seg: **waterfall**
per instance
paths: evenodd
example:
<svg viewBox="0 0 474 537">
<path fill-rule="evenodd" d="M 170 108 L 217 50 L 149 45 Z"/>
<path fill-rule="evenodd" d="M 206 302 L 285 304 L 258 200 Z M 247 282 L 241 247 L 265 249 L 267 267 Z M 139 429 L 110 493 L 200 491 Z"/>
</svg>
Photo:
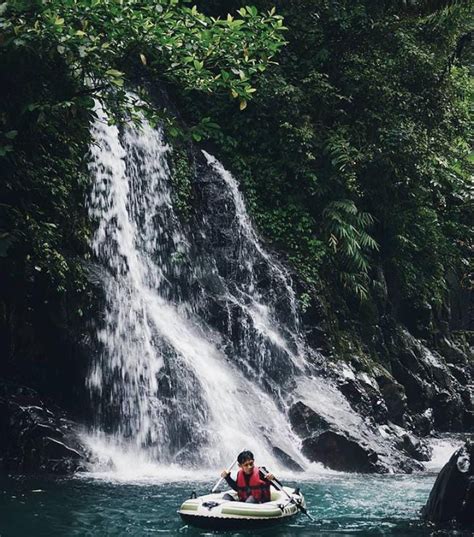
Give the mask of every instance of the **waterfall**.
<svg viewBox="0 0 474 537">
<path fill-rule="evenodd" d="M 116 446 L 146 454 L 149 459 L 161 462 L 199 463 L 210 467 L 227 463 L 240 448 L 252 449 L 262 460 L 276 468 L 280 466 L 274 455 L 275 446 L 303 464 L 298 441 L 291 430 L 286 415 L 286 394 L 282 391 L 305 361 L 300 339 L 295 297 L 287 274 L 263 249 L 251 225 L 235 181 L 214 158 L 207 154 L 201 183 L 218 189 L 226 204 L 225 217 L 231 219 L 230 240 L 233 252 L 220 258 L 212 258 L 213 236 L 219 223 L 203 213 L 198 229 L 185 229 L 175 213 L 171 200 L 171 176 L 167 161 L 170 151 L 160 129 L 154 129 L 144 121 L 141 129 L 125 125 L 119 127 L 108 124 L 106 114 L 99 110 L 99 118 L 94 127 L 90 166 L 93 186 L 89 201 L 90 215 L 97 224 L 92 243 L 95 260 L 103 271 L 104 311 L 96 333 L 101 356 L 93 365 L 87 380 L 92 400 L 97 408 L 96 432 L 106 433 Z M 217 314 L 209 315 L 211 301 Z"/>
<path fill-rule="evenodd" d="M 97 321 L 97 356 L 86 379 L 96 417 L 90 446 L 120 467 L 133 468 L 140 459 L 143 466 L 215 469 L 229 463 L 242 448 L 254 451 L 258 461 L 280 472 L 289 466 L 308 468 L 308 462 L 301 453 L 302 440 L 294 434 L 289 419 L 290 409 L 306 408 L 345 437 L 355 439 L 366 449 L 375 451 L 383 469 L 403 468 L 403 456 L 395 449 L 403 430 L 391 424 L 378 425 L 367 415 L 357 413 L 337 386 L 356 379 L 354 372 L 347 364 L 331 365 L 306 344 L 302 335 L 295 295 L 288 270 L 266 250 L 254 229 L 235 179 L 213 156 L 205 152 L 196 154 L 192 181 L 194 198 L 192 220 L 184 225 L 172 206 L 173 180 L 168 163 L 172 149 L 164 141 L 163 132 L 144 121 L 140 129 L 130 124 L 109 125 L 105 112 L 98 108 L 90 154 L 90 169 L 93 184 L 89 199 L 89 213 L 96 225 L 91 244 L 98 273 L 102 274 L 103 314 Z"/>
<path fill-rule="evenodd" d="M 88 202 L 90 215 L 95 224 L 92 246 L 97 273 L 101 275 L 103 310 L 97 322 L 97 356 L 90 369 L 87 382 L 96 418 L 90 444 L 96 453 L 102 453 L 118 467 L 121 453 L 127 454 L 126 468 L 144 460 L 144 465 L 213 468 L 224 466 L 242 449 L 254 450 L 257 460 L 280 472 L 287 466 L 308 468 L 308 462 L 302 454 L 308 446 L 295 434 L 290 423 L 301 408 L 344 438 L 354 439 L 386 471 L 409 467 L 399 449 L 403 429 L 387 422 L 377 422 L 363 409 L 360 415 L 338 387 L 359 381 L 349 364 L 330 364 L 307 345 L 302 334 L 295 294 L 288 270 L 264 247 L 251 222 L 235 178 L 212 156 L 204 151 L 196 153 L 192 181 L 194 199 L 191 220 L 184 225 L 173 205 L 173 177 L 168 163 L 172 149 L 165 142 L 163 132 L 143 120 L 141 128 L 125 123 L 119 126 L 109 124 L 106 113 L 98 108 L 90 154 L 92 187 Z M 304 437 L 305 442 L 321 432 L 317 427 Z M 377 382 L 365 375 L 364 379 L 377 392 Z"/>
</svg>

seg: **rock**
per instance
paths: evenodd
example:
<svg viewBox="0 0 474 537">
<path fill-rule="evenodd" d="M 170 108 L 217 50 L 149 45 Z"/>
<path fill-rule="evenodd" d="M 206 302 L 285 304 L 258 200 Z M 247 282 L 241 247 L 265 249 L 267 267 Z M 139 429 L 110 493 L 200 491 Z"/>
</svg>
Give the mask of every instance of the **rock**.
<svg viewBox="0 0 474 537">
<path fill-rule="evenodd" d="M 330 429 L 331 428 L 330 424 L 313 410 L 300 401 L 292 405 L 289 411 L 289 417 L 292 428 L 302 439 L 313 435 L 318 432 L 322 432 Z"/>
<path fill-rule="evenodd" d="M 196 291 L 199 295 L 196 306 L 199 310 L 199 315 L 213 328 L 220 332 L 224 344 L 223 349 L 233 363 L 247 374 L 250 369 L 261 373 L 261 386 L 277 399 L 281 397 L 280 390 L 289 389 L 294 366 L 289 356 L 298 352 L 296 340 L 294 336 L 299 321 L 295 315 L 293 292 L 282 292 L 281 285 L 290 285 L 290 278 L 285 268 L 276 260 L 262 253 L 260 245 L 242 227 L 245 219 L 235 193 L 221 173 L 199 152 L 196 156 L 196 173 L 193 189 L 197 209 L 193 216 L 193 225 L 197 231 L 192 240 L 199 263 L 192 271 L 199 281 Z M 261 324 L 266 316 L 267 307 L 285 342 L 283 346 L 267 335 L 266 330 L 262 331 Z M 257 282 L 260 295 L 265 297 L 265 308 L 260 312 L 248 290 L 253 288 Z"/>
<path fill-rule="evenodd" d="M 286 468 L 292 471 L 298 472 L 302 472 L 304 471 L 303 467 L 298 464 L 293 458 L 280 448 L 273 446 L 272 450 L 274 455 L 280 462 L 284 464 Z"/>
<path fill-rule="evenodd" d="M 398 465 L 396 470 L 403 472 L 407 474 L 411 474 L 415 472 L 421 472 L 425 470 L 424 465 L 420 462 L 416 460 L 408 458 L 406 458 L 399 461 Z"/>
<path fill-rule="evenodd" d="M 433 331 L 433 312 L 431 304 L 427 302 L 421 302 L 409 300 L 406 300 L 401 303 L 400 313 L 404 323 L 416 337 L 426 338 Z"/>
<path fill-rule="evenodd" d="M 426 380 L 426 374 L 423 372 L 417 373 L 401 364 L 400 362 L 394 361 L 392 365 L 392 369 L 394 376 L 401 385 L 402 383 L 407 399 L 407 406 L 411 411 L 419 413 L 423 411 L 431 400 L 435 393 L 434 386 Z"/>
<path fill-rule="evenodd" d="M 0 455 L 2 471 L 10 473 L 35 474 L 39 473 L 70 474 L 76 471 L 86 469 L 86 465 L 90 455 L 78 437 L 75 424 L 66 418 L 63 412 L 58 409 L 48 408 L 40 398 L 38 394 L 32 390 L 21 386 L 1 384 L 0 389 Z"/>
<path fill-rule="evenodd" d="M 354 440 L 350 439 L 343 434 L 330 431 L 326 431 L 319 435 L 316 435 L 303 441 L 302 448 L 303 454 L 310 460 L 314 462 L 320 462 L 332 469 L 339 471 L 368 473 L 371 472 L 380 472 L 382 469 L 378 463 L 378 456 L 376 452 L 369 448 L 365 448 Z"/>
<path fill-rule="evenodd" d="M 470 380 L 470 376 L 468 370 L 467 372 L 467 368 L 451 364 L 447 364 L 450 372 L 453 376 L 460 384 L 465 385 L 469 384 Z"/>
<path fill-rule="evenodd" d="M 434 427 L 433 413 L 431 409 L 427 409 L 424 413 L 420 414 L 413 414 L 411 417 L 412 430 L 417 434 L 421 436 L 428 436 L 432 431 Z"/>
<path fill-rule="evenodd" d="M 443 355 L 449 363 L 454 364 L 458 364 L 463 365 L 469 362 L 468 356 L 464 351 L 461 346 L 454 341 L 445 337 L 438 341 L 438 347 Z"/>
<path fill-rule="evenodd" d="M 372 417 L 376 423 L 386 423 L 388 415 L 388 410 L 380 391 L 374 386 L 360 378 L 356 379 L 348 378 L 338 386 L 340 390 L 359 414 Z"/>
<path fill-rule="evenodd" d="M 404 433 L 401 439 L 401 447 L 408 455 L 416 460 L 421 461 L 430 461 L 432 454 L 433 450 L 430 445 L 410 434 Z"/>
<path fill-rule="evenodd" d="M 422 515 L 425 520 L 439 524 L 455 524 L 463 528 L 474 529 L 474 444 L 466 442 L 464 446 L 456 451 L 448 462 L 440 472 L 431 492 L 427 503 L 422 510 Z"/>
<path fill-rule="evenodd" d="M 190 463 L 195 464 L 199 464 L 203 448 L 203 444 L 199 442 L 192 441 L 175 453 L 173 458 L 174 462 L 180 465 L 185 465 Z"/>
<path fill-rule="evenodd" d="M 406 396 L 406 401 L 397 400 L 393 395 L 398 395 L 388 379 L 384 386 L 377 378 L 389 411 L 389 420 L 406 427 L 420 427 L 417 431 L 420 435 L 432 426 L 427 421 L 416 416 L 423 416 L 428 409 L 432 409 L 435 428 L 440 431 L 460 431 L 468 429 L 471 418 L 469 405 L 464 401 L 466 397 L 465 393 L 471 382 L 472 371 L 469 366 L 468 354 L 464 352 L 448 339 L 442 338 L 436 349 L 431 350 L 400 326 L 391 326 L 390 337 L 385 339 L 389 361 L 388 368 L 393 378 L 403 389 Z M 401 416 L 403 406 L 405 406 L 404 416 Z"/>
<path fill-rule="evenodd" d="M 459 394 L 454 394 L 444 389 L 433 398 L 433 414 L 435 425 L 439 430 L 463 431 L 464 404 Z"/>
<path fill-rule="evenodd" d="M 379 376 L 377 380 L 388 411 L 388 419 L 393 422 L 399 425 L 402 425 L 407 406 L 407 399 L 403 386 L 394 380 L 386 376 Z"/>
</svg>

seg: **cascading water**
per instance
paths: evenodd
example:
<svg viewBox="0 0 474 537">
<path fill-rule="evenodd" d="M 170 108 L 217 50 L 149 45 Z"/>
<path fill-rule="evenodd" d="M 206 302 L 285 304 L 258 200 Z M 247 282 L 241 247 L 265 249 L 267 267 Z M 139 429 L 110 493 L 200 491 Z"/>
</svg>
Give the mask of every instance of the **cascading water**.
<svg viewBox="0 0 474 537">
<path fill-rule="evenodd" d="M 89 389 L 99 408 L 96 428 L 111 433 L 116 443 L 146 451 L 152 459 L 163 462 L 199 460 L 210 465 L 220 464 L 231 459 L 237 449 L 246 447 L 256 450 L 261 458 L 276 464 L 267 437 L 299 461 L 298 442 L 292 433 L 283 411 L 271 395 L 255 382 L 254 373 L 266 374 L 262 363 L 240 367 L 247 356 L 226 356 L 224 336 L 197 314 L 203 305 L 201 293 L 189 300 L 189 287 L 205 274 L 217 281 L 222 279 L 208 261 L 192 257 L 190 242 L 173 210 L 170 194 L 170 173 L 166 160 L 169 149 L 163 141 L 162 134 L 145 123 L 141 130 L 107 125 L 106 115 L 102 113 L 95 126 L 90 168 L 94 182 L 89 204 L 91 216 L 98 222 L 92 245 L 97 261 L 105 270 L 104 279 L 105 310 L 102 326 L 97 334 L 101 352 L 100 360 L 94 364 L 88 379 Z M 244 276 L 233 290 L 223 281 L 221 298 L 225 304 L 240 305 L 246 312 L 261 340 L 258 346 L 263 361 L 270 353 L 264 350 L 264 339 L 295 361 L 297 356 L 271 319 L 270 308 L 259 298 L 249 247 L 245 261 L 242 252 L 236 262 L 245 264 Z M 259 246 L 245 216 L 241 198 L 231 192 L 231 199 L 238 214 L 237 225 L 243 230 L 240 245 L 250 241 L 267 263 L 269 259 Z M 282 270 L 273 265 L 280 282 L 290 294 L 288 299 L 293 305 L 294 297 Z M 192 258 L 192 263 L 179 263 L 182 258 Z M 241 349 L 250 347 L 243 341 Z"/>
<path fill-rule="evenodd" d="M 304 367 L 304 348 L 299 334 L 300 330 L 295 294 L 289 277 L 285 270 L 264 251 L 248 216 L 242 195 L 239 191 L 237 182 L 233 177 L 214 157 L 203 151 L 206 161 L 218 175 L 220 185 L 230 197 L 230 206 L 226 209 L 235 217 L 231 227 L 233 234 L 233 241 L 237 246 L 234 263 L 238 266 L 238 276 L 232 279 L 232 286 L 226 285 L 225 298 L 229 307 L 236 306 L 241 308 L 243 316 L 247 318 L 247 327 L 250 323 L 255 331 L 253 335 L 246 334 L 247 344 L 261 338 L 264 343 L 258 347 L 257 353 L 259 365 L 257 375 L 266 374 L 271 375 L 279 368 L 283 368 L 287 374 L 290 369 L 293 373 Z M 275 355 L 271 353 L 272 348 L 268 343 L 281 350 L 285 363 L 275 365 Z M 278 320 L 278 302 L 283 302 L 286 306 L 280 308 L 283 313 Z M 265 356 L 269 366 L 265 368 Z M 247 352 L 247 362 L 249 357 Z"/>
<path fill-rule="evenodd" d="M 258 458 L 278 470 L 286 460 L 307 468 L 307 462 L 300 452 L 301 440 L 295 436 L 288 420 L 289 407 L 298 401 L 349 436 L 376 450 L 385 468 L 391 468 L 394 455 L 389 431 L 359 416 L 330 379 L 335 369 L 321 377 L 322 364 L 315 365 L 319 357 L 305 345 L 300 328 L 294 291 L 287 271 L 264 250 L 252 226 L 235 179 L 209 153 L 197 157 L 194 184 L 196 202 L 192 225 L 183 226 L 172 205 L 172 176 L 167 161 L 171 149 L 165 144 L 161 131 L 143 122 L 142 128 L 109 126 L 105 112 L 98 110 L 99 118 L 94 128 L 90 168 L 93 186 L 89 202 L 90 216 L 98 223 L 91 246 L 103 274 L 104 312 L 97 334 L 100 355 L 87 377 L 91 396 L 97 408 L 96 435 L 107 433 L 107 458 L 124 451 L 158 463 L 198 464 L 213 469 L 232 460 L 238 450 L 248 448 L 258 453 Z"/>
</svg>

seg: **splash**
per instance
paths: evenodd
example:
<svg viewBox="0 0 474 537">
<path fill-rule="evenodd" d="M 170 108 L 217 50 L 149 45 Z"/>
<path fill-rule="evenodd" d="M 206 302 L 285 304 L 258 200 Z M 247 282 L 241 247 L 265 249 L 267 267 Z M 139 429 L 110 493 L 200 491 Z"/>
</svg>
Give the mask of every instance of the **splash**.
<svg viewBox="0 0 474 537">
<path fill-rule="evenodd" d="M 103 321 L 96 333 L 101 355 L 91 370 L 87 381 L 92 399 L 98 409 L 94 435 L 96 450 L 100 439 L 110 453 L 137 453 L 144 466 L 156 463 L 197 463 L 211 467 L 229 462 L 238 449 L 252 449 L 274 467 L 281 467 L 271 451 L 274 444 L 304 464 L 298 450 L 299 441 L 292 432 L 282 406 L 256 382 L 253 367 L 241 368 L 242 362 L 248 359 L 243 351 L 234 358 L 223 351 L 227 344 L 227 334 L 220 333 L 196 313 L 203 307 L 190 291 L 200 274 L 212 273 L 207 261 L 192 257 L 192 234 L 181 225 L 171 202 L 171 175 L 167 160 L 170 149 L 165 143 L 160 129 L 154 130 L 144 121 L 142 128 L 110 126 L 104 112 L 98 109 L 99 119 L 94 128 L 90 168 L 94 183 L 89 202 L 90 215 L 98 224 L 91 244 L 98 264 L 103 268 L 104 308 Z M 298 359 L 272 317 L 272 305 L 265 304 L 258 292 L 251 260 L 247 255 L 246 280 L 232 292 L 226 282 L 222 283 L 225 308 L 233 304 L 244 310 L 252 328 L 243 336 L 242 347 L 249 349 L 248 339 L 257 333 L 259 341 L 256 351 L 261 359 L 270 356 L 272 348 L 277 347 L 295 366 Z M 258 253 L 268 262 L 269 258 L 261 249 L 249 224 L 243 220 L 245 214 L 241 198 L 231 191 L 231 199 L 239 215 L 242 232 L 241 243 L 251 242 Z M 281 268 L 273 269 L 291 296 L 289 300 L 294 304 L 294 296 Z M 264 368 L 257 365 L 258 375 L 264 376 Z M 184 258 L 192 261 L 184 264 L 177 261 Z M 104 430 L 108 433 L 108 440 L 103 442 Z M 116 458 L 115 466 L 124 465 Z M 240 262 L 245 263 L 241 252 Z"/>
</svg>

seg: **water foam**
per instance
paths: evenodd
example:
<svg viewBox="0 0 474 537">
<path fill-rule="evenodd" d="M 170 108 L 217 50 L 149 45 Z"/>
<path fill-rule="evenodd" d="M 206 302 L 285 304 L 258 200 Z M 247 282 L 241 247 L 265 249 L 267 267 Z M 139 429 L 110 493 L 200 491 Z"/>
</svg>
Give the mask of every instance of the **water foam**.
<svg viewBox="0 0 474 537">
<path fill-rule="evenodd" d="M 268 442 L 268 437 L 303 465 L 304 461 L 298 450 L 299 441 L 292 432 L 284 413 L 274 400 L 240 369 L 233 365 L 222 351 L 221 336 L 194 314 L 195 305 L 181 298 L 177 281 L 183 270 L 174 263 L 177 254 L 189 255 L 188 241 L 171 203 L 171 178 L 167 160 L 168 149 L 160 129 L 154 130 L 145 121 L 141 129 L 108 125 L 105 113 L 98 108 L 100 120 L 95 124 L 90 167 L 94 182 L 89 204 L 91 215 L 98 223 L 92 244 L 97 260 L 105 269 L 104 286 L 106 304 L 103 323 L 96 333 L 102 354 L 91 370 L 88 380 L 89 389 L 99 408 L 95 436 L 90 440 L 95 452 L 105 451 L 119 474 L 132 467 L 139 473 L 138 466 L 153 473 L 156 460 L 170 464 L 173 460 L 193 462 L 198 458 L 202 465 L 211 467 L 233 458 L 236 448 L 252 449 L 276 469 L 282 466 L 275 458 Z M 250 305 L 245 305 L 259 332 L 294 358 L 273 320 L 268 306 L 257 299 L 256 286 L 252 284 Z M 259 245 L 245 215 L 242 198 L 233 192 L 245 239 L 254 241 L 260 253 L 269 259 Z M 279 278 L 290 289 L 281 268 L 277 268 Z M 102 434 L 104 427 L 112 430 L 105 443 Z M 127 457 L 138 463 L 130 467 Z M 195 271 L 186 277 L 197 277 Z"/>
</svg>

